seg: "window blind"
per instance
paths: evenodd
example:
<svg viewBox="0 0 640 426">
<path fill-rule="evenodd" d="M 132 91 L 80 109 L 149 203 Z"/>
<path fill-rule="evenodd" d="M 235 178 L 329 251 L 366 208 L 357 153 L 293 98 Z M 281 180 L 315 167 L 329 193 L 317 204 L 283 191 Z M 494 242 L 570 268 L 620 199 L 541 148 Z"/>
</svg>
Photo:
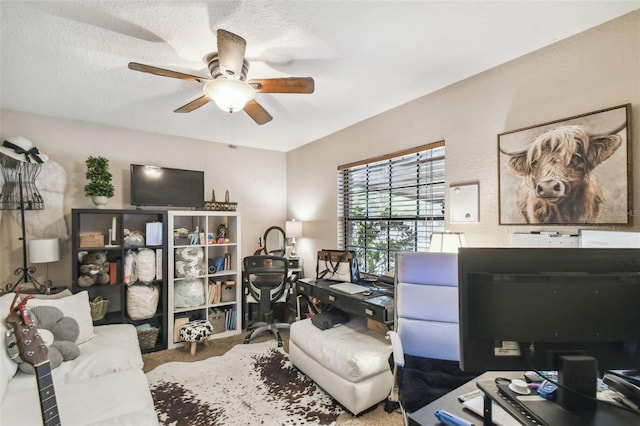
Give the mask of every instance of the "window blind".
<svg viewBox="0 0 640 426">
<path fill-rule="evenodd" d="M 395 253 L 399 251 L 427 251 L 432 232 L 444 231 L 445 222 L 445 151 L 444 140 L 397 153 L 340 166 L 337 172 L 338 192 L 338 245 L 343 249 L 355 251 L 362 271 L 377 275 L 394 270 Z"/>
</svg>

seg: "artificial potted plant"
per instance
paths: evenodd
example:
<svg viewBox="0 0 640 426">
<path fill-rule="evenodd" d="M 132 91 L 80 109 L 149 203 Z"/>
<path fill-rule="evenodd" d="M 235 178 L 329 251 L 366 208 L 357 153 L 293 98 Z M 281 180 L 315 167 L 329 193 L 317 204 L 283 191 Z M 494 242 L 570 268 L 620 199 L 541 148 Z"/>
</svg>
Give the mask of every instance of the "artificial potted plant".
<svg viewBox="0 0 640 426">
<path fill-rule="evenodd" d="M 111 182 L 112 175 L 109 171 L 109 160 L 104 157 L 99 156 L 97 157 L 89 156 L 85 163 L 87 168 L 85 176 L 90 182 L 84 187 L 85 196 L 93 198 L 92 200 L 96 206 L 100 207 L 106 204 L 109 198 L 111 198 L 114 194 L 114 187 Z"/>
</svg>

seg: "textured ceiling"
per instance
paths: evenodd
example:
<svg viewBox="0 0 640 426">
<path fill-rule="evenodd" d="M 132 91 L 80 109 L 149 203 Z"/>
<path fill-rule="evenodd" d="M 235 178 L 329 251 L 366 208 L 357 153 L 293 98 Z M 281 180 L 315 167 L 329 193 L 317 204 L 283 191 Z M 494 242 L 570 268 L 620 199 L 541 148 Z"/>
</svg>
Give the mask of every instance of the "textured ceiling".
<svg viewBox="0 0 640 426">
<path fill-rule="evenodd" d="M 2 108 L 204 140 L 283 151 L 287 151 L 323 137 L 358 122 L 490 68 L 639 8 L 640 1 L 179 1 L 0 1 L 1 84 L 0 104 Z M 256 98 L 274 118 L 260 127 L 243 112 L 227 114 L 210 103 L 188 114 L 175 114 L 173 110 L 202 95 L 202 84 L 131 71 L 126 67 L 130 60 L 209 78 L 202 56 L 216 49 L 215 33 L 220 27 L 240 35 L 247 40 L 246 58 L 250 61 L 248 79 L 312 75 L 316 87 L 315 94 L 257 94 Z"/>
</svg>

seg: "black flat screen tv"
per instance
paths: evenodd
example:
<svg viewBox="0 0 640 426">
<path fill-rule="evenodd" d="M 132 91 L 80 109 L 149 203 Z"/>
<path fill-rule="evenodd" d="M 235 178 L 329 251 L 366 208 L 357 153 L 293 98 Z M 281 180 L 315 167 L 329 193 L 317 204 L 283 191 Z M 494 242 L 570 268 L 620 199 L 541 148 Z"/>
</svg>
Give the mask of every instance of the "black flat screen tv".
<svg viewBox="0 0 640 426">
<path fill-rule="evenodd" d="M 130 164 L 131 184 L 131 204 L 135 206 L 150 206 L 183 207 L 202 208 L 204 204 L 204 171 L 178 169 L 144 165 Z"/>
</svg>

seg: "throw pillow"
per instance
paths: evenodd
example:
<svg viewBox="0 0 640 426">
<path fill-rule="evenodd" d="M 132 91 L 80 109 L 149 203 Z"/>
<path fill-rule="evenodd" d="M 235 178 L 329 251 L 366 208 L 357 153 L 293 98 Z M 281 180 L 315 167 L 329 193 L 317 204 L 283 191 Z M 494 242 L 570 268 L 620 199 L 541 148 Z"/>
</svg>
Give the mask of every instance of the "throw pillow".
<svg viewBox="0 0 640 426">
<path fill-rule="evenodd" d="M 37 306 L 30 309 L 31 313 L 31 317 L 41 334 L 43 342 L 48 346 L 48 354 L 51 370 L 56 368 L 64 361 L 76 359 L 80 354 L 79 346 L 74 342 L 79 334 L 79 327 L 77 321 L 71 317 L 65 317 L 62 311 L 56 307 L 48 306 Z M 24 362 L 19 365 L 20 370 L 26 373 L 33 374 L 35 370 L 31 363 Z"/>
<path fill-rule="evenodd" d="M 72 317 L 78 322 L 80 333 L 75 343 L 80 344 L 88 341 L 94 337 L 93 322 L 91 315 L 88 292 L 82 290 L 81 292 L 59 299 L 31 299 L 27 304 L 28 307 L 43 306 L 53 306 L 58 308 L 63 312 L 64 316 Z"/>
<path fill-rule="evenodd" d="M 58 293 L 46 294 L 34 294 L 34 298 L 37 299 L 59 299 L 70 296 L 73 294 L 70 289 L 67 288 L 62 291 Z"/>
</svg>

